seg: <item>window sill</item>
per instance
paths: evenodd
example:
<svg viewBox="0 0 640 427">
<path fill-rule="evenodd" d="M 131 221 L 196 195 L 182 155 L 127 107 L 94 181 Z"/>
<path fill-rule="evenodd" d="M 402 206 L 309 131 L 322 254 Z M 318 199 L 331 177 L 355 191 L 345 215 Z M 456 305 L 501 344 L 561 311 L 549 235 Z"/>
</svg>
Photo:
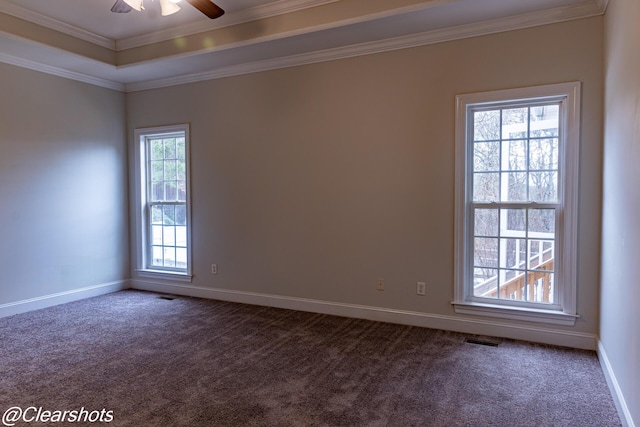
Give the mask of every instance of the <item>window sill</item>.
<svg viewBox="0 0 640 427">
<path fill-rule="evenodd" d="M 553 310 L 535 309 L 505 306 L 500 306 L 489 304 L 462 302 L 452 302 L 456 313 L 507 319 L 560 325 L 565 326 L 574 326 L 579 315 L 570 314 Z"/>
<path fill-rule="evenodd" d="M 136 269 L 137 274 L 141 277 L 146 277 L 148 278 L 159 279 L 176 281 L 185 282 L 192 282 L 193 275 L 181 272 L 159 270 L 141 269 Z"/>
</svg>

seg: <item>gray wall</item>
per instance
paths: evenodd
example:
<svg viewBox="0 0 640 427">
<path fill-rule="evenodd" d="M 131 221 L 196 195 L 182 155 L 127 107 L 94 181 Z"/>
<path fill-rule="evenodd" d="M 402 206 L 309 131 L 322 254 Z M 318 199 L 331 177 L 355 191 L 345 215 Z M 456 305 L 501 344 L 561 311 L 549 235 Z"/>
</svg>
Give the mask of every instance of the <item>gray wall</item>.
<svg viewBox="0 0 640 427">
<path fill-rule="evenodd" d="M 127 179 L 126 168 L 124 94 L 61 78 L 0 63 L 0 205 L 0 304 L 11 303 L 129 278 Z"/>
<path fill-rule="evenodd" d="M 602 69 L 603 18 L 599 17 L 385 53 L 129 94 L 127 98 L 128 136 L 135 128 L 189 122 L 191 127 L 194 286 L 254 292 L 453 316 L 454 158 L 454 101 L 457 94 L 579 80 L 583 82 L 583 109 L 580 190 L 578 301 L 579 321 L 570 331 L 596 335 L 598 328 L 598 281 L 599 277 L 603 74 Z M 416 296 L 415 281 L 426 281 L 429 288 L 425 297 Z M 385 278 L 386 291 L 375 291 L 375 278 Z M 210 275 L 210 264 L 219 264 L 220 274 Z"/>
<path fill-rule="evenodd" d="M 606 13 L 605 38 L 605 134 L 604 143 L 602 250 L 601 301 L 601 321 L 600 332 L 602 348 L 609 360 L 611 367 L 635 424 L 640 426 L 640 196 L 640 52 L 638 48 L 640 37 L 640 3 L 636 0 L 611 0 Z"/>
</svg>

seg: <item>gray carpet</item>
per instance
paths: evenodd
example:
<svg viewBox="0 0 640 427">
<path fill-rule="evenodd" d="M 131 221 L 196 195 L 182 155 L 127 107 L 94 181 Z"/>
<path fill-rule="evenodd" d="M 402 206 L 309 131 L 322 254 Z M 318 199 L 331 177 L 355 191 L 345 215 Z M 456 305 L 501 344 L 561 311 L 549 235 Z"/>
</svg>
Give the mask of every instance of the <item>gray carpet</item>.
<svg viewBox="0 0 640 427">
<path fill-rule="evenodd" d="M 494 347 L 465 342 L 465 334 L 270 308 L 182 297 L 166 300 L 153 293 L 130 290 L 0 319 L 0 412 L 15 406 L 41 408 L 51 411 L 75 411 L 79 419 L 92 411 L 109 411 L 113 419 L 110 423 L 53 423 L 49 425 L 172 426 L 614 426 L 621 425 L 595 353 L 505 340 Z"/>
</svg>

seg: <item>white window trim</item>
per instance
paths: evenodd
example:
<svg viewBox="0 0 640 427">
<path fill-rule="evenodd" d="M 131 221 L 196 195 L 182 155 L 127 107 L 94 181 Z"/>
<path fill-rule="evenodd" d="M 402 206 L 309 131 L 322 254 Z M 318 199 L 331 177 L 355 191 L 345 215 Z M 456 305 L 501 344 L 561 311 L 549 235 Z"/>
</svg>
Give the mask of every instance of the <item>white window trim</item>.
<svg viewBox="0 0 640 427">
<path fill-rule="evenodd" d="M 154 279 L 162 279 L 175 281 L 192 282 L 192 246 L 191 233 L 190 160 L 190 136 L 188 123 L 176 125 L 135 129 L 134 135 L 135 153 L 135 201 L 136 255 L 134 272 L 139 276 Z M 185 136 L 186 182 L 187 248 L 187 266 L 186 271 L 179 271 L 148 268 L 149 247 L 148 242 L 148 222 L 146 210 L 147 203 L 146 172 L 146 150 L 145 137 L 152 135 L 171 134 L 169 133 L 184 132 Z"/>
<path fill-rule="evenodd" d="M 454 299 L 453 303 L 456 313 L 573 326 L 578 317 L 576 304 L 577 294 L 576 282 L 577 278 L 578 192 L 580 128 L 580 82 L 570 82 L 557 84 L 461 95 L 456 97 L 455 198 L 455 243 Z M 470 174 L 468 168 L 471 153 L 467 148 L 469 129 L 467 125 L 468 113 L 472 107 L 490 103 L 553 99 L 561 98 L 561 125 L 565 130 L 561 136 L 561 143 L 566 148 L 560 153 L 563 167 L 558 179 L 564 227 L 558 230 L 558 253 L 562 255 L 562 269 L 557 281 L 562 283 L 558 297 L 558 309 L 533 308 L 524 306 L 484 303 L 470 300 L 470 251 L 468 247 L 470 228 L 469 221 L 467 217 L 470 186 Z"/>
</svg>

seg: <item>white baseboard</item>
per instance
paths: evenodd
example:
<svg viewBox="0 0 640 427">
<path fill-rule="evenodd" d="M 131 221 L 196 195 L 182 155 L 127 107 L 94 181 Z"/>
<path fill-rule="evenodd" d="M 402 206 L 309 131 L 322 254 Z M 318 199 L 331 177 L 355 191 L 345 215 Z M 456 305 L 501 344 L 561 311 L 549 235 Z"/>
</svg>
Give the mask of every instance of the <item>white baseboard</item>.
<svg viewBox="0 0 640 427">
<path fill-rule="evenodd" d="M 211 288 L 205 288 L 189 285 L 132 279 L 130 283 L 133 289 L 220 300 L 303 311 L 393 323 L 474 334 L 500 337 L 591 350 L 597 350 L 597 336 L 590 334 L 562 331 L 541 327 L 509 324 L 501 321 L 432 314 L 326 301 L 266 294 Z"/>
<path fill-rule="evenodd" d="M 623 394 L 609 360 L 607 356 L 606 351 L 601 341 L 598 341 L 598 357 L 607 382 L 611 391 L 614 402 L 619 415 L 624 426 L 629 427 L 635 427 L 635 425 Z"/>
<path fill-rule="evenodd" d="M 0 305 L 0 318 L 17 314 L 49 307 L 78 300 L 105 294 L 129 288 L 129 280 L 121 280 L 82 288 L 38 297 Z"/>
</svg>

